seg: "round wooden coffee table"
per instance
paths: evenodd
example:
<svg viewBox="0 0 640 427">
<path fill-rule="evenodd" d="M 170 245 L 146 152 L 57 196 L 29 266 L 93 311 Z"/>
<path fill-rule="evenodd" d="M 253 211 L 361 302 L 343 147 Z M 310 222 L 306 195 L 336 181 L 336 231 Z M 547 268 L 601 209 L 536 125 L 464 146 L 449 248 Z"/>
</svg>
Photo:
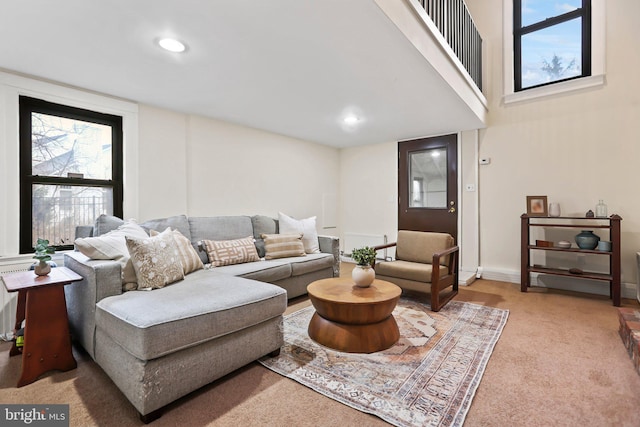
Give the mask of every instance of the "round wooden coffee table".
<svg viewBox="0 0 640 427">
<path fill-rule="evenodd" d="M 370 353 L 387 349 L 397 342 L 399 338 L 399 329 L 392 313 L 401 294 L 401 289 L 392 283 L 376 279 L 369 288 L 361 288 L 356 286 L 351 278 L 342 277 L 319 280 L 308 285 L 307 290 L 311 301 L 316 311 L 311 320 L 308 329 L 309 336 L 318 343 L 336 350 L 354 353 Z"/>
</svg>

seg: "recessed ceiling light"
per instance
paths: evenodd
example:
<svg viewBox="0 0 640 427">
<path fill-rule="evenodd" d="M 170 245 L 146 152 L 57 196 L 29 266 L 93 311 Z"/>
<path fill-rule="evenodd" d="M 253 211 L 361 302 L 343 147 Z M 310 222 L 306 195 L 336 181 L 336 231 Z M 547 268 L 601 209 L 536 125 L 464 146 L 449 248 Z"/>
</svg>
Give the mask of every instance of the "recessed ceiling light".
<svg viewBox="0 0 640 427">
<path fill-rule="evenodd" d="M 186 48 L 185 44 L 175 39 L 169 38 L 164 38 L 157 41 L 160 47 L 171 52 L 178 53 L 185 52 Z"/>
<path fill-rule="evenodd" d="M 360 120 L 357 116 L 353 115 L 347 115 L 343 120 L 345 124 L 349 125 L 353 125 L 359 122 Z"/>
</svg>

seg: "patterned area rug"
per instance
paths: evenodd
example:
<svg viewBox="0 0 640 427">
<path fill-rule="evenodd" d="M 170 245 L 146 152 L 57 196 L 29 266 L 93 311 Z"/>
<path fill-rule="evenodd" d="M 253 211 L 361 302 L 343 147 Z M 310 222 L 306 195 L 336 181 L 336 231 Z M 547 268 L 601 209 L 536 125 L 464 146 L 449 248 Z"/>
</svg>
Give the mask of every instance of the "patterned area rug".
<svg viewBox="0 0 640 427">
<path fill-rule="evenodd" d="M 428 306 L 402 298 L 393 312 L 400 330 L 400 341 L 386 351 L 370 354 L 352 354 L 331 350 L 312 341 L 307 334 L 307 328 L 314 310 L 311 306 L 286 316 L 284 322 L 284 345 L 278 357 L 261 359 L 260 364 L 331 398 L 363 412 L 373 414 L 390 423 L 399 426 L 458 426 L 462 425 L 491 354 L 507 320 L 509 311 L 451 300 L 440 312 L 431 312 Z"/>
</svg>

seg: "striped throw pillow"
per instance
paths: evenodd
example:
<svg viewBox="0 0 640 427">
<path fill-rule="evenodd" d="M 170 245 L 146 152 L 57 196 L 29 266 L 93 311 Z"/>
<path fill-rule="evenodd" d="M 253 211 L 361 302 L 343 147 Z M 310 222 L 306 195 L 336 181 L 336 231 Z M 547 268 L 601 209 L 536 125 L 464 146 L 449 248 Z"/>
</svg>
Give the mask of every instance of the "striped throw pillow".
<svg viewBox="0 0 640 427">
<path fill-rule="evenodd" d="M 189 240 L 189 239 L 176 229 L 177 230 L 172 230 L 173 237 L 178 247 L 182 265 L 185 275 L 203 268 L 205 268 L 195 249 Z M 154 236 L 160 233 L 154 230 L 150 230 L 150 236 Z"/>
<path fill-rule="evenodd" d="M 253 236 L 249 236 L 242 239 L 229 240 L 221 241 L 203 240 L 208 256 L 209 260 L 214 267 L 251 262 L 259 261 L 259 259 L 255 245 Z"/>
<path fill-rule="evenodd" d="M 265 248 L 265 258 L 267 260 L 280 258 L 291 257 L 305 256 L 305 251 L 302 239 L 302 234 L 261 234 L 261 236 L 264 240 Z"/>
</svg>

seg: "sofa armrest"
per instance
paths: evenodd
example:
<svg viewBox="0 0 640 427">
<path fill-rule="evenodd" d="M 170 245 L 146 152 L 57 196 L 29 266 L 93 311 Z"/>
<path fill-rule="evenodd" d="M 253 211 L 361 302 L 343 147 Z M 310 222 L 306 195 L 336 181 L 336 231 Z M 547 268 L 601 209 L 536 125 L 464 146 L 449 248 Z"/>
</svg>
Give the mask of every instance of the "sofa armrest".
<svg viewBox="0 0 640 427">
<path fill-rule="evenodd" d="M 334 277 L 338 277 L 340 274 L 340 249 L 339 238 L 334 236 L 325 236 L 321 235 L 318 236 L 320 251 L 323 253 L 327 253 L 332 254 L 334 258 L 333 269 L 333 273 Z"/>
<path fill-rule="evenodd" d="M 93 226 L 91 225 L 83 225 L 79 226 L 76 226 L 75 233 L 75 238 L 80 238 L 93 237 Z"/>
<path fill-rule="evenodd" d="M 78 252 L 69 252 L 64 254 L 64 265 L 83 277 L 81 281 L 70 284 L 64 287 L 71 332 L 74 339 L 81 344 L 94 359 L 95 311 L 97 302 L 109 296 L 122 294 L 121 264 L 115 261 L 105 260 L 92 260 Z"/>
<path fill-rule="evenodd" d="M 432 266 L 445 265 L 448 267 L 448 272 L 445 278 L 450 278 L 457 282 L 457 267 L 459 251 L 459 246 L 454 246 L 450 248 L 439 253 L 433 254 L 432 262 Z M 440 274 L 438 268 L 433 268 L 432 275 L 432 283 L 437 282 L 441 279 Z M 448 264 L 443 264 L 443 259 L 447 256 L 449 256 L 449 260 Z"/>
</svg>

